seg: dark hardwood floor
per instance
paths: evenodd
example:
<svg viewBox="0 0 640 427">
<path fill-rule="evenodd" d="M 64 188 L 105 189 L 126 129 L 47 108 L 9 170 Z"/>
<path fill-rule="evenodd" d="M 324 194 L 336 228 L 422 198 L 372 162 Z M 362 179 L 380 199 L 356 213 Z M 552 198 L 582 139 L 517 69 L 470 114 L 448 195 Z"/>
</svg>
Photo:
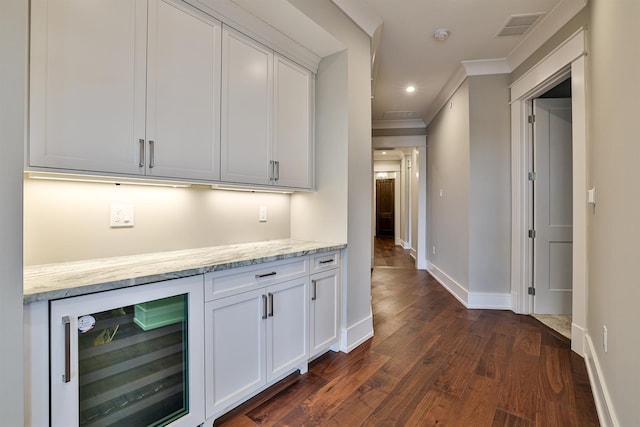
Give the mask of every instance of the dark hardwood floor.
<svg viewBox="0 0 640 427">
<path fill-rule="evenodd" d="M 517 315 L 509 311 L 467 310 L 427 273 L 413 268 L 413 261 L 406 251 L 394 246 L 392 239 L 376 239 L 375 266 L 372 277 L 372 292 L 375 336 L 348 354 L 329 352 L 310 364 L 308 374 L 295 374 L 216 421 L 215 426 L 510 426 L 599 426 L 598 419 L 583 359 L 571 351 L 568 340 L 529 316 Z"/>
</svg>

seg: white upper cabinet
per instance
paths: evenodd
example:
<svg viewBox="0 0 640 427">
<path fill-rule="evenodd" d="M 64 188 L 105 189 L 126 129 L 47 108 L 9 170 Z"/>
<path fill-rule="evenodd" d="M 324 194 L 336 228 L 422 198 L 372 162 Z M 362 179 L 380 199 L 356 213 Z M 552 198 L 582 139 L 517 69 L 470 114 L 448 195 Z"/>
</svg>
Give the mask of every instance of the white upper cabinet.
<svg viewBox="0 0 640 427">
<path fill-rule="evenodd" d="M 160 0 L 149 2 L 149 33 L 147 59 L 147 111 L 146 134 L 148 153 L 146 163 L 147 175 L 210 180 L 219 180 L 220 118 L 221 24 L 187 5 Z"/>
<path fill-rule="evenodd" d="M 274 60 L 274 132 L 273 157 L 276 167 L 274 179 L 276 185 L 287 187 L 311 188 L 313 184 L 313 121 L 314 111 L 313 106 L 314 80 L 311 72 L 276 54 Z"/>
<path fill-rule="evenodd" d="M 273 52 L 260 44 L 237 32 L 225 27 L 223 31 L 223 66 L 222 70 L 221 179 L 228 182 L 256 184 L 269 184 L 272 172 L 270 167 L 272 139 L 271 132 L 273 88 Z"/>
<path fill-rule="evenodd" d="M 139 137 L 144 139 L 145 105 L 147 5 L 146 0 L 124 1 L 100 0 L 89 2 L 74 2 L 67 0 L 31 0 L 30 122 L 30 139 L 29 164 L 33 166 L 139 174 L 137 143 Z"/>
<path fill-rule="evenodd" d="M 64 0 L 32 0 L 30 132 L 29 166 L 82 171 L 133 174 L 180 178 L 219 179 L 219 158 L 220 23 L 187 5 L 167 0 L 143 0 L 127 1 L 97 0 L 89 3 Z"/>
<path fill-rule="evenodd" d="M 301 188 L 313 188 L 313 73 L 274 53 L 269 49 L 249 38 L 231 29 L 225 28 L 223 32 L 222 110 L 221 179 L 227 182 Z"/>
</svg>

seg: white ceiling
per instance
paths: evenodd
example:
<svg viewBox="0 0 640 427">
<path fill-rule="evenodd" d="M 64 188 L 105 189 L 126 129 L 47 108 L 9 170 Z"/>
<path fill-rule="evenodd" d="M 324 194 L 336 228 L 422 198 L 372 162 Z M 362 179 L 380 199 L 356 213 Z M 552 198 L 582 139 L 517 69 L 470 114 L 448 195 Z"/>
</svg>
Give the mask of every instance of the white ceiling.
<svg viewBox="0 0 640 427">
<path fill-rule="evenodd" d="M 372 73 L 372 119 L 374 123 L 390 117 L 409 119 L 422 119 L 427 125 L 460 81 L 455 81 L 473 74 L 509 73 L 582 8 L 588 0 L 331 0 L 373 37 L 375 60 Z M 541 13 L 542 15 L 524 35 L 501 37 L 496 36 L 512 15 Z M 433 38 L 434 30 L 447 28 L 451 34 L 446 41 L 438 41 Z M 407 94 L 404 89 L 410 84 L 416 87 L 415 93 Z M 373 30 L 377 22 L 383 23 Z"/>
</svg>

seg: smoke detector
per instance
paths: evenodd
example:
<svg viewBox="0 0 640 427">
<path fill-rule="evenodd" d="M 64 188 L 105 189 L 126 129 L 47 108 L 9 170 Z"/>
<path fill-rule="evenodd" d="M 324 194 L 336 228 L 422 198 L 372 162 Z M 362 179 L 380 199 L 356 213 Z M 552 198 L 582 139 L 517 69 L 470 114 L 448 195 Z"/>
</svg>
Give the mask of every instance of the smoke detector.
<svg viewBox="0 0 640 427">
<path fill-rule="evenodd" d="M 440 29 L 435 30 L 433 35 L 434 39 L 438 41 L 442 41 L 446 40 L 449 36 L 449 30 L 444 28 L 440 28 Z"/>
</svg>

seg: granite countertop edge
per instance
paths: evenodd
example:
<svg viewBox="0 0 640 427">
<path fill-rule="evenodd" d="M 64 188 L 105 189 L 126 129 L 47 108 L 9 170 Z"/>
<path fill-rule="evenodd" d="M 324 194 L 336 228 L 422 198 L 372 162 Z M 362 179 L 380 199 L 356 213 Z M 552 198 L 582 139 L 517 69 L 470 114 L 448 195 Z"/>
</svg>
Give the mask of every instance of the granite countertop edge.
<svg viewBox="0 0 640 427">
<path fill-rule="evenodd" d="M 23 299 L 23 304 L 67 298 L 191 276 L 276 261 L 346 248 L 346 244 L 285 239 L 279 240 L 154 253 L 74 262 L 25 267 Z M 182 263 L 175 259 L 185 259 Z M 151 269 L 157 269 L 157 272 L 150 272 Z M 114 272 L 110 274 L 107 269 Z"/>
</svg>

